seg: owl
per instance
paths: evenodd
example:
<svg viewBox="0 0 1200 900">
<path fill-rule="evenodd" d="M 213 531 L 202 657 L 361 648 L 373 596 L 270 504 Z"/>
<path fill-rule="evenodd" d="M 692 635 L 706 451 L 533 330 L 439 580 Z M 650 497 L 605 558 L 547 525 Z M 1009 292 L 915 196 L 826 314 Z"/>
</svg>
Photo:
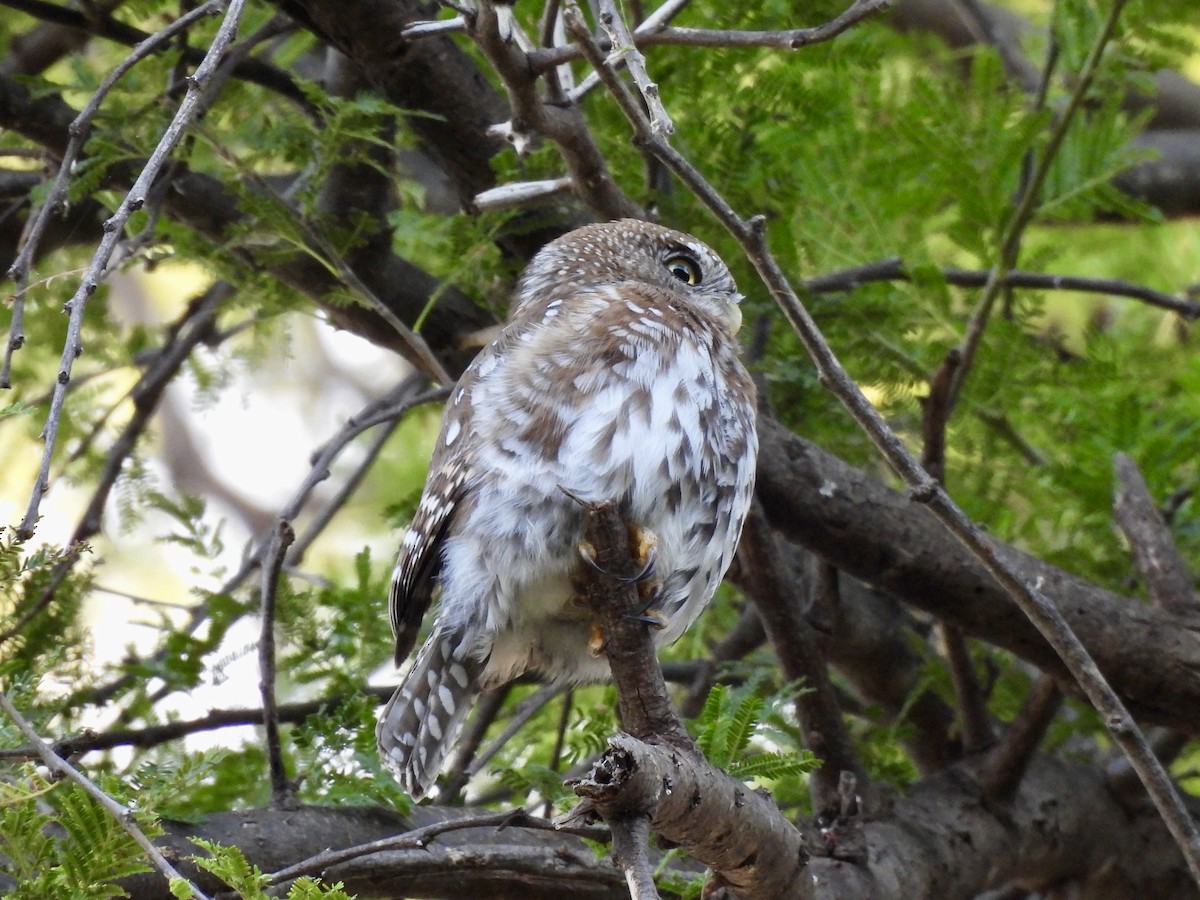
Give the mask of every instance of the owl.
<svg viewBox="0 0 1200 900">
<path fill-rule="evenodd" d="M 451 392 L 422 497 L 401 545 L 391 584 L 389 606 L 398 666 L 408 657 L 435 592 L 441 595 L 437 619 L 409 671 L 381 715 L 376 734 L 382 758 L 412 797 L 428 794 L 477 695 L 529 672 L 550 683 L 577 684 L 609 678 L 607 662 L 596 646 L 594 622 L 573 588 L 583 534 L 583 510 L 579 502 L 615 501 L 625 521 L 655 543 L 652 579 L 656 645 L 675 641 L 710 601 L 732 559 L 752 497 L 757 451 L 755 386 L 739 358 L 740 294 L 725 263 L 695 237 L 642 221 L 624 220 L 578 228 L 538 251 L 520 279 L 507 324 L 496 339 L 478 355 Z"/>
</svg>

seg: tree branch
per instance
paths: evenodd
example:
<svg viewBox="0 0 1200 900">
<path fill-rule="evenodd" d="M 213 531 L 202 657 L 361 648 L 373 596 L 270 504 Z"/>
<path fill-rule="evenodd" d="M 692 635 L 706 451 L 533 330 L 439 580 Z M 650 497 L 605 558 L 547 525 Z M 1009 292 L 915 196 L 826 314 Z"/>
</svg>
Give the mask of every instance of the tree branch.
<svg viewBox="0 0 1200 900">
<path fill-rule="evenodd" d="M 919 465 L 839 362 L 772 255 L 766 241 L 764 217 L 743 220 L 692 164 L 651 129 L 644 113 L 615 74 L 605 67 L 604 59 L 577 13 L 572 17 L 568 8 L 567 24 L 635 130 L 635 141 L 655 154 L 707 206 L 737 240 L 795 330 L 816 366 L 821 383 L 835 394 L 892 467 L 910 487 L 912 496 L 927 507 L 1005 590 L 1054 649 L 1104 720 L 1115 742 L 1126 753 L 1185 856 L 1194 877 L 1200 882 L 1200 832 L 1189 816 L 1176 789 L 1117 694 L 1113 691 L 1083 644 L 1055 606 L 1041 593 L 1042 584 L 1023 581 L 982 532 Z M 1023 219 L 1019 211 L 1008 223 L 1013 227 Z M 1039 175 L 1035 172 L 1030 193 L 1036 192 Z M 1103 45 L 1100 41 L 1093 49 L 1097 55 Z"/>
<path fill-rule="evenodd" d="M 859 762 L 851 740 L 843 724 L 841 713 L 826 666 L 824 656 L 812 628 L 804 618 L 804 605 L 794 585 L 784 575 L 774 533 L 756 501 L 745 525 L 738 552 L 749 575 L 742 580 L 743 587 L 758 611 L 786 679 L 790 681 L 802 681 L 806 690 L 794 701 L 805 747 L 821 759 L 820 767 L 808 775 L 814 813 L 818 818 L 835 816 L 838 806 L 838 787 L 843 771 L 853 775 L 869 810 L 878 801 L 871 780 Z"/>
<path fill-rule="evenodd" d="M 835 564 L 840 570 L 931 614 L 958 624 L 965 632 L 1011 651 L 1041 669 L 1066 676 L 1065 666 L 1003 588 L 988 573 L 983 564 L 945 530 L 929 509 L 767 419 L 759 419 L 758 493 L 769 521 L 786 537 Z M 1169 614 L 1130 597 L 1119 596 L 1002 542 L 991 540 L 994 555 L 1001 557 L 1022 581 L 1041 583 L 1138 715 L 1147 721 L 1188 730 L 1200 717 L 1200 619 Z"/>
<path fill-rule="evenodd" d="M 1114 455 L 1114 467 L 1117 481 L 1114 509 L 1117 522 L 1130 544 L 1138 570 L 1142 577 L 1151 600 L 1166 611 L 1182 614 L 1195 613 L 1200 606 L 1200 602 L 1193 588 L 1192 578 L 1174 543 L 1169 527 L 1154 502 L 1144 479 L 1132 459 L 1123 453 Z"/>
<path fill-rule="evenodd" d="M 504 83 L 512 109 L 512 125 L 532 130 L 554 142 L 571 175 L 576 193 L 589 208 L 603 219 L 617 219 L 625 217 L 645 218 L 645 212 L 623 192 L 613 179 L 603 155 L 598 148 L 578 107 L 574 105 L 551 106 L 543 102 L 536 89 L 536 75 L 530 72 L 526 54 L 500 37 L 497 28 L 495 10 L 491 0 L 482 0 L 472 35 Z"/>
<path fill-rule="evenodd" d="M 1001 285 L 1007 287 L 1074 291 L 1132 298 L 1174 312 L 1190 322 L 1200 317 L 1200 303 L 1183 297 L 1158 291 L 1122 280 L 1039 273 L 1013 269 L 1002 274 Z M 814 277 L 801 282 L 804 291 L 809 294 L 839 293 L 852 290 L 864 284 L 883 281 L 913 281 L 900 258 L 892 258 Z M 948 284 L 961 287 L 983 287 L 987 282 L 990 271 L 946 268 L 939 271 Z"/>
<path fill-rule="evenodd" d="M 260 594 L 259 687 L 262 698 L 267 754 L 270 772 L 272 805 L 285 809 L 296 808 L 295 790 L 286 773 L 280 740 L 278 712 L 275 693 L 276 661 L 274 632 L 276 604 L 280 575 L 288 548 L 295 540 L 295 533 L 287 519 L 280 518 L 275 527 L 262 569 Z"/>
<path fill-rule="evenodd" d="M 648 812 L 653 831 L 710 867 L 733 888 L 735 896 L 765 900 L 812 897 L 812 879 L 806 870 L 809 859 L 803 836 L 783 816 L 773 802 L 691 754 L 622 734 L 610 739 L 610 747 L 585 776 L 571 786 L 605 817 L 626 815 L 632 810 Z"/>
<path fill-rule="evenodd" d="M 1043 674 L 1036 680 L 1022 709 L 998 744 L 988 752 L 978 769 L 978 779 L 986 796 L 994 798 L 1008 797 L 1017 788 L 1045 733 L 1062 704 L 1062 694 L 1054 677 Z"/>
<path fill-rule="evenodd" d="M 81 328 L 87 300 L 96 290 L 132 212 L 143 207 L 155 181 L 201 106 L 206 86 L 237 33 L 245 0 L 230 0 L 224 19 L 204 59 L 188 81 L 186 94 L 170 124 L 166 128 L 156 148 L 115 213 L 104 224 L 105 233 L 75 293 L 66 305 L 69 315 L 67 334 L 58 376 L 42 436 L 44 447 L 42 460 L 25 515 L 15 530 L 19 538 L 28 539 L 35 531 L 42 497 L 47 489 L 50 463 L 55 449 L 63 402 L 75 359 L 82 353 Z"/>
<path fill-rule="evenodd" d="M 613 503 L 586 504 L 584 537 L 595 565 L 585 564 L 579 575 L 588 607 L 596 614 L 618 696 L 623 727 L 628 733 L 610 739 L 610 747 L 586 775 L 571 784 L 587 802 L 559 821 L 569 821 L 594 810 L 607 821 L 647 816 L 653 830 L 717 872 L 741 898 L 811 897 L 811 882 L 804 871 L 807 859 L 803 838 L 770 801 L 704 761 L 671 708 L 646 624 L 638 616 L 643 605 L 636 584 L 621 574 L 638 571 L 644 563 L 633 552 L 629 530 Z"/>
<path fill-rule="evenodd" d="M 43 740 L 12 704 L 5 692 L 0 691 L 0 707 L 37 751 L 43 762 L 52 772 L 73 782 L 115 819 L 118 823 L 143 850 L 156 869 L 168 880 L 180 879 L 196 900 L 209 900 L 204 893 L 175 869 L 137 824 L 132 811 L 118 803 L 52 750 Z"/>
</svg>

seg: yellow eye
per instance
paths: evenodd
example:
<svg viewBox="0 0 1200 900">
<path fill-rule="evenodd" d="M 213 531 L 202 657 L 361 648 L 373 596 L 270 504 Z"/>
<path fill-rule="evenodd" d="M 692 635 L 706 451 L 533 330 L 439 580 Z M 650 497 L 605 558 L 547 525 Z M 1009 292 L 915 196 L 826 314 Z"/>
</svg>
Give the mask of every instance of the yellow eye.
<svg viewBox="0 0 1200 900">
<path fill-rule="evenodd" d="M 699 267 L 695 261 L 689 257 L 681 255 L 677 255 L 669 258 L 665 261 L 665 265 L 672 276 L 678 280 L 690 286 L 695 286 L 701 281 L 701 275 Z"/>
</svg>

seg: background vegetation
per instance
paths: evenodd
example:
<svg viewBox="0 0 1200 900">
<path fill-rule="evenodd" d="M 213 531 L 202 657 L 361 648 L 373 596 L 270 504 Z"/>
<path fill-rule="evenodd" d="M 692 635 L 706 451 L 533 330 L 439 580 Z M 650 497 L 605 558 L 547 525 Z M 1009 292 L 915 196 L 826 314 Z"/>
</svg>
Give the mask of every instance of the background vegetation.
<svg viewBox="0 0 1200 900">
<path fill-rule="evenodd" d="M 529 58 L 571 88 L 547 51 L 496 42 L 470 12 L 458 32 L 428 35 L 412 23 L 459 15 L 426 3 L 245 3 L 237 37 L 201 77 L 188 81 L 232 14 L 213 3 L 155 47 L 130 48 L 193 8 L 154 0 L 76 5 L 0 2 L 0 256 L 12 269 L 0 323 L 10 335 L 0 402 L 0 684 L 11 708 L 157 839 L 200 889 L 262 896 L 263 877 L 321 852 L 499 809 L 561 814 L 574 798 L 563 777 L 583 770 L 617 729 L 611 687 L 558 693 L 530 683 L 503 690 L 483 704 L 435 806 L 414 809 L 375 758 L 375 710 L 395 682 L 384 609 L 392 554 L 419 494 L 437 417 L 436 365 L 456 376 L 499 318 L 519 269 L 545 240 L 585 221 L 640 213 L 701 236 L 728 259 L 747 300 L 747 354 L 764 392 L 780 453 L 765 462 L 757 551 L 744 553 L 715 605 L 663 660 L 707 759 L 762 788 L 807 832 L 819 880 L 835 865 L 862 871 L 862 893 L 817 881 L 828 896 L 1049 897 L 1195 896 L 1186 865 L 1095 714 L 1041 640 L 901 486 L 815 368 L 745 254 L 691 189 L 632 141 L 630 125 L 603 87 L 572 104 L 529 74 Z M 676 129 L 670 141 L 742 216 L 765 215 L 769 246 L 851 377 L 960 505 L 1063 610 L 1184 788 L 1194 785 L 1200 677 L 1195 571 L 1200 563 L 1200 369 L 1193 331 L 1200 277 L 1200 17 L 1193 0 L 902 1 L 810 47 L 740 46 L 736 34 L 820 26 L 847 8 L 826 3 L 682 4 L 676 24 L 716 36 L 703 47 L 678 34 L 639 42 Z M 164 896 L 166 882 L 113 814 L 72 781 L 53 778 L 17 719 L 0 715 L 0 887 L 16 897 Z M 336 865 L 313 863 L 288 896 L 441 896 L 621 896 L 625 886 L 598 844 L 535 829 L 513 840 L 492 825 Z M 186 97 L 197 112 L 138 204 L 126 199 Z M 662 864 L 661 889 L 696 896 L 703 878 L 676 852 Z M 262 675 L 258 653 L 263 595 L 274 596 L 275 679 Z M 279 739 L 265 735 L 261 678 L 278 698 Z M 1114 489 L 1158 514 L 1114 521 Z M 543 6 L 523 2 L 516 18 L 537 43 Z M 516 202 L 497 187 L 559 179 Z M 914 880 L 898 887 L 885 874 L 888 852 Z M 631 27 L 654 10 L 633 2 L 621 9 Z M 296 544 L 279 546 L 279 518 L 295 527 Z M 110 87 L 104 80 L 132 53 L 134 64 Z M 577 58 L 567 64 L 577 84 L 592 68 Z M 1043 275 L 1079 278 L 1071 291 Z"/>
</svg>

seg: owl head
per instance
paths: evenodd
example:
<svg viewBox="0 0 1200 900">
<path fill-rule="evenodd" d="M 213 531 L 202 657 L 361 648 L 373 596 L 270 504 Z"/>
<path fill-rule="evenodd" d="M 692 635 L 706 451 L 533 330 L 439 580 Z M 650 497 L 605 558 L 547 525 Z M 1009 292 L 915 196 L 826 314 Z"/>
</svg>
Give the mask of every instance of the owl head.
<svg viewBox="0 0 1200 900">
<path fill-rule="evenodd" d="M 534 257 L 520 279 L 512 314 L 519 313 L 524 305 L 554 296 L 564 297 L 582 290 L 625 283 L 649 284 L 671 291 L 701 311 L 726 324 L 731 333 L 736 333 L 743 319 L 739 305 L 743 298 L 727 266 L 711 248 L 693 236 L 635 218 L 580 227 L 544 246 Z"/>
</svg>

